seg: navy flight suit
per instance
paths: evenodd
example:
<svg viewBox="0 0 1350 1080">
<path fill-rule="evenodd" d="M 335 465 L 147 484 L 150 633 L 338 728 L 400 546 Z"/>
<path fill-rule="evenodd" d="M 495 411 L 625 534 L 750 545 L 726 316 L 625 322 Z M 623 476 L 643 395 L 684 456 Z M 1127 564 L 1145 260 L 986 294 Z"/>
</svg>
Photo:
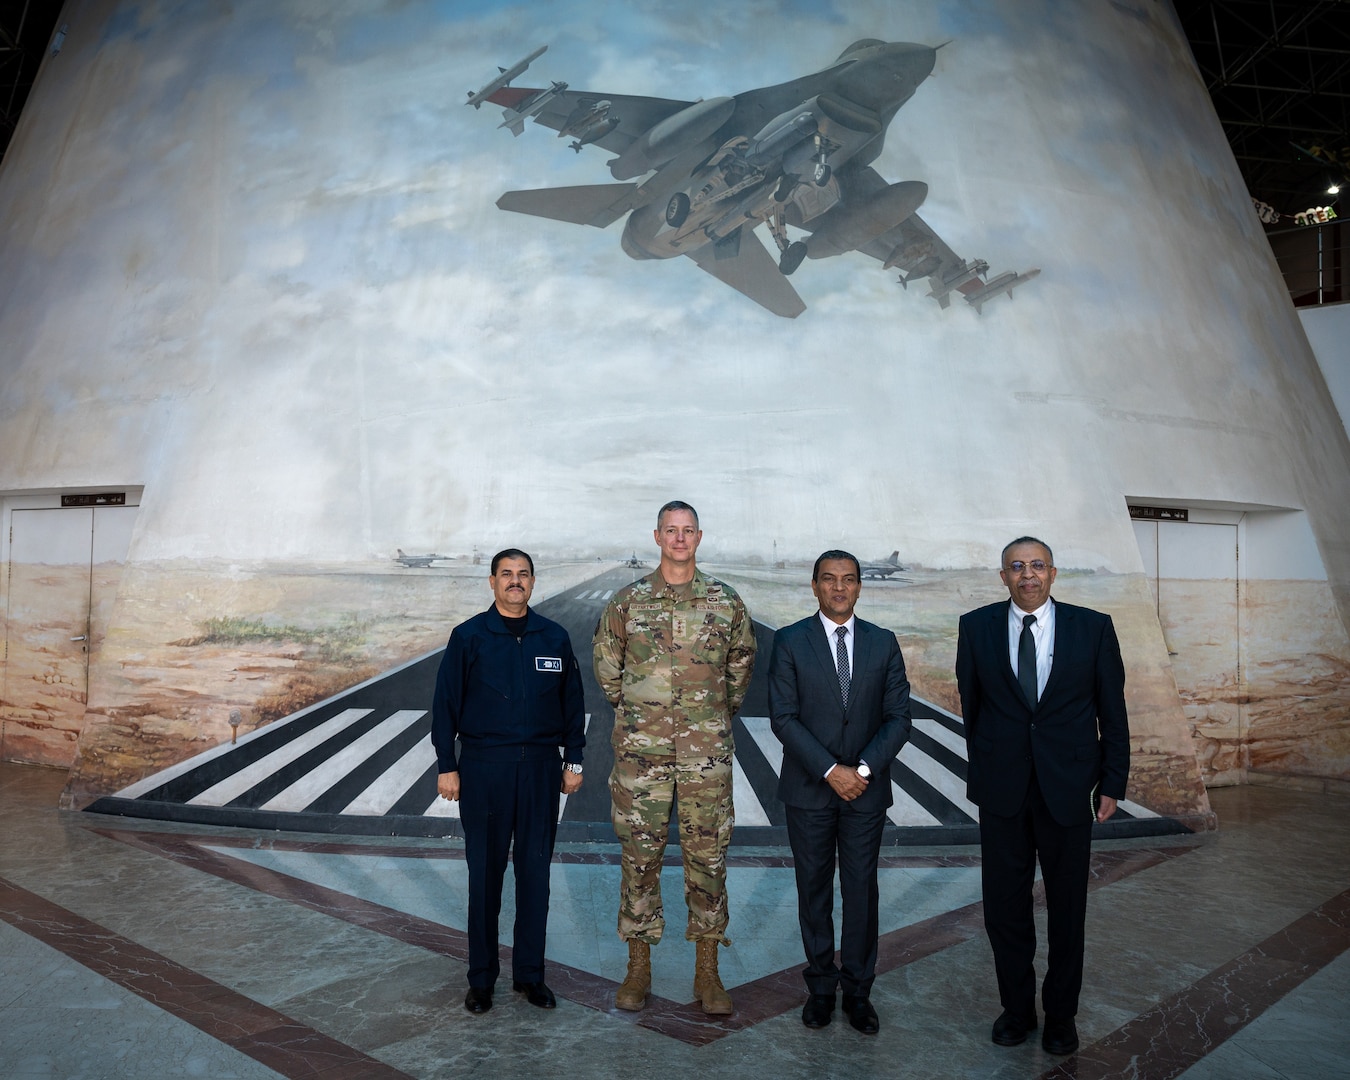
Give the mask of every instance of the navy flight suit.
<svg viewBox="0 0 1350 1080">
<path fill-rule="evenodd" d="M 469 881 L 469 986 L 492 990 L 499 973 L 498 930 L 504 875 L 513 839 L 516 898 L 512 978 L 519 983 L 542 983 L 549 893 L 549 869 L 556 836 L 563 762 L 582 763 L 584 743 L 584 699 L 579 669 L 565 628 L 529 609 L 523 635 L 515 637 L 495 606 L 454 628 L 439 670 L 432 711 L 432 737 L 440 773 L 460 772 L 460 811 Z"/>
</svg>

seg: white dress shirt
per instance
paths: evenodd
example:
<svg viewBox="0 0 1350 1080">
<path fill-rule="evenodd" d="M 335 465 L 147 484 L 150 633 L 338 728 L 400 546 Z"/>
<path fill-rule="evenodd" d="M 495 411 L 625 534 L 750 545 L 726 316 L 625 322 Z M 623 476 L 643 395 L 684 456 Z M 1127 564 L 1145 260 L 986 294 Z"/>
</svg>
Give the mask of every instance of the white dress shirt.
<svg viewBox="0 0 1350 1080">
<path fill-rule="evenodd" d="M 1019 675 L 1019 647 L 1024 615 L 1031 614 L 1037 618 L 1031 629 L 1036 646 L 1037 666 L 1037 698 L 1042 697 L 1052 666 L 1055 635 L 1055 615 L 1053 599 L 1047 598 L 1046 603 L 1031 613 L 1024 612 L 1013 602 L 1009 601 L 1008 629 L 1010 662 L 1015 677 Z"/>
<path fill-rule="evenodd" d="M 829 644 L 829 651 L 838 673 L 837 649 L 837 640 L 836 631 L 842 625 L 846 630 L 844 637 L 849 666 L 850 677 L 855 670 L 854 659 L 854 645 L 856 617 L 851 615 L 844 624 L 837 623 L 830 619 L 822 612 L 818 612 L 818 616 L 826 632 Z"/>
<path fill-rule="evenodd" d="M 848 657 L 850 680 L 855 670 L 854 657 L 854 645 L 856 617 L 851 614 L 847 621 L 842 624 L 834 622 L 821 611 L 818 616 L 825 630 L 829 644 L 829 651 L 838 675 L 837 643 L 838 639 L 836 632 L 841 625 L 847 630 L 844 636 L 846 652 Z M 836 763 L 831 765 L 824 775 L 828 777 L 835 767 Z"/>
</svg>

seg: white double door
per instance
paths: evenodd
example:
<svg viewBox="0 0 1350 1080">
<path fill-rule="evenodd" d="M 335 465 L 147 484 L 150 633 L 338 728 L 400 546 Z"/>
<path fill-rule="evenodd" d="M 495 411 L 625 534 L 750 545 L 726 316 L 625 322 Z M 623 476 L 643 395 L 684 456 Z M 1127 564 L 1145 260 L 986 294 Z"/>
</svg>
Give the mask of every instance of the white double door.
<svg viewBox="0 0 1350 1080">
<path fill-rule="evenodd" d="M 1171 660 L 1177 688 L 1194 737 L 1202 777 L 1209 786 L 1241 782 L 1248 757 L 1242 696 L 1240 633 L 1240 589 L 1237 524 L 1153 521 L 1136 520 L 1132 523 L 1157 605 L 1158 617 Z"/>
<path fill-rule="evenodd" d="M 4 648 L 3 691 L 0 695 L 0 759 L 68 767 L 73 761 L 88 699 L 90 661 L 106 632 L 138 508 L 134 506 L 60 508 L 9 506 Z"/>
</svg>

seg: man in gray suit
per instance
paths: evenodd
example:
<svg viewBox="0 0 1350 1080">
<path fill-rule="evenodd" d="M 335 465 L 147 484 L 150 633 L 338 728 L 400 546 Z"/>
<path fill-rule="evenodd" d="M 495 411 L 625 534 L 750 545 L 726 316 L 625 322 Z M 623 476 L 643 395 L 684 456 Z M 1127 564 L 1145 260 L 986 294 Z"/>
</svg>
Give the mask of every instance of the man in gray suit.
<svg viewBox="0 0 1350 1080">
<path fill-rule="evenodd" d="M 886 811 L 893 801 L 888 766 L 907 740 L 911 728 L 910 689 L 895 634 L 853 616 L 861 588 L 861 570 L 856 556 L 834 549 L 817 558 L 811 583 L 820 611 L 777 632 L 769 668 L 769 705 L 773 729 L 785 750 L 777 797 L 785 804 L 799 899 L 799 919 L 807 963 L 804 976 L 810 995 L 801 1015 L 805 1026 L 818 1029 L 831 1022 L 837 986 L 842 986 L 844 1010 L 854 1028 L 868 1035 L 879 1031 L 879 1020 L 869 998 L 875 974 L 879 929 L 877 867 Z M 835 962 L 833 883 L 837 852 L 843 905 L 839 966 Z"/>
</svg>

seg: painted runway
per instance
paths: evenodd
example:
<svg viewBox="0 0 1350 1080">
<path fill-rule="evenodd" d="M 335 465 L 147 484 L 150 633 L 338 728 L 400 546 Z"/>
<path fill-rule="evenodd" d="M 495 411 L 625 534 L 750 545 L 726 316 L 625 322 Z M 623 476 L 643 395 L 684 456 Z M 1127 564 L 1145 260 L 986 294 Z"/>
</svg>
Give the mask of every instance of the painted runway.
<svg viewBox="0 0 1350 1080">
<path fill-rule="evenodd" d="M 442 649 L 433 652 L 241 738 L 166 769 L 89 806 L 90 812 L 278 830 L 377 835 L 459 835 L 457 806 L 436 796 L 436 762 L 430 741 L 430 704 Z M 888 768 L 895 802 L 889 811 L 888 843 L 969 843 L 978 841 L 977 810 L 965 797 L 966 756 L 961 719 L 914 697 L 912 738 Z M 613 710 L 603 698 L 586 661 L 593 631 L 607 600 L 647 569 L 615 568 L 537 604 L 536 610 L 566 627 L 581 660 L 587 707 L 586 784 L 563 802 L 559 832 L 560 841 L 613 840 L 607 779 L 612 763 Z M 736 843 L 786 843 L 784 808 L 774 795 L 783 755 L 768 718 L 767 671 L 774 629 L 755 622 L 759 659 L 741 714 L 734 719 Z M 1115 820 L 1100 828 L 1107 835 L 1138 835 L 1178 831 L 1178 826 L 1139 805 L 1125 802 Z"/>
</svg>

